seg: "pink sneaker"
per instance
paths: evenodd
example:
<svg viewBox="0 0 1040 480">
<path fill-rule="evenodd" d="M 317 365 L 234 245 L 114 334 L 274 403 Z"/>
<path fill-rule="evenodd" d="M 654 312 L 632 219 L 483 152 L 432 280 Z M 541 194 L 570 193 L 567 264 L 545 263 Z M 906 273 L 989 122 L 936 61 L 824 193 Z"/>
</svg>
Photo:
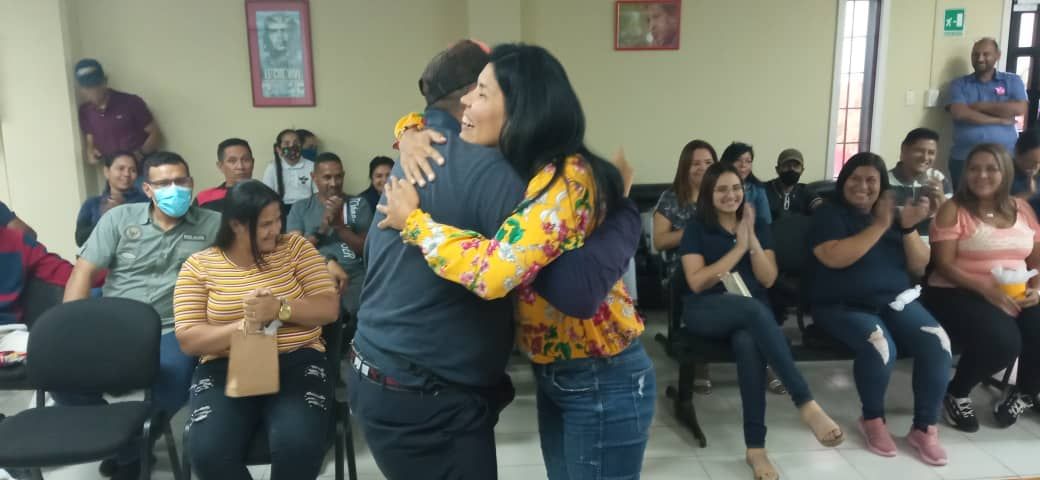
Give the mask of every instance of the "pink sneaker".
<svg viewBox="0 0 1040 480">
<path fill-rule="evenodd" d="M 897 452 L 897 448 L 893 438 L 889 432 L 883 418 L 877 418 L 869 420 L 865 420 L 861 417 L 858 422 L 859 430 L 866 440 L 868 450 L 878 455 L 885 457 L 894 457 Z"/>
<path fill-rule="evenodd" d="M 947 454 L 945 450 L 939 443 L 938 431 L 936 425 L 931 425 L 926 432 L 920 430 L 912 427 L 907 437 L 908 442 L 918 453 L 922 461 L 933 466 L 943 466 L 947 464 Z"/>
</svg>

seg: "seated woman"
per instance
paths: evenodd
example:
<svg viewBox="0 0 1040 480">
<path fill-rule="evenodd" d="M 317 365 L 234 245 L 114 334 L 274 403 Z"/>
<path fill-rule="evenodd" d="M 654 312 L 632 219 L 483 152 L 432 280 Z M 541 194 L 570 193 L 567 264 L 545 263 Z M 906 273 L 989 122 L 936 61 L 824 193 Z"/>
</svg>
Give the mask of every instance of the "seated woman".
<svg viewBox="0 0 1040 480">
<path fill-rule="evenodd" d="M 963 350 L 954 376 L 948 385 L 943 403 L 947 421 L 960 431 L 975 432 L 979 427 L 969 393 L 984 379 L 1007 367 L 1018 357 L 1018 384 L 1010 389 L 1005 400 L 994 407 L 995 417 L 1000 426 L 1010 426 L 1024 410 L 1034 403 L 1040 388 L 1040 311 L 1038 307 L 1037 278 L 1031 279 L 1029 287 L 1021 296 L 1013 298 L 1003 291 L 991 272 L 992 268 L 1025 269 L 1040 268 L 1040 230 L 1034 212 L 1023 199 L 1009 195 L 1013 166 L 1004 148 L 994 144 L 981 144 L 971 151 L 966 162 L 964 177 L 952 201 L 945 202 L 938 212 L 930 233 L 934 270 L 924 294 L 924 302 Z"/>
<path fill-rule="evenodd" d="M 251 479 L 244 463 L 248 449 L 259 428 L 266 429 L 270 447 L 272 478 L 314 478 L 319 474 L 325 454 L 325 438 L 329 426 L 332 389 L 326 374 L 322 326 L 338 319 L 339 299 L 323 258 L 302 236 L 281 235 L 280 195 L 258 181 L 248 181 L 235 185 L 227 194 L 221 225 L 214 246 L 192 255 L 182 266 L 175 288 L 175 332 L 183 352 L 200 358 L 191 389 L 189 454 L 195 471 L 203 479 Z M 282 322 L 277 331 L 280 390 L 276 394 L 238 398 L 224 396 L 231 334 L 240 328 L 259 329 L 277 319 Z"/>
<path fill-rule="evenodd" d="M 948 457 L 939 442 L 937 429 L 938 409 L 951 365 L 950 343 L 944 331 L 928 311 L 917 301 L 891 306 L 897 296 L 911 288 L 910 274 L 921 275 L 928 261 L 928 249 L 914 228 L 929 215 L 928 198 L 923 196 L 916 204 L 904 204 L 897 217 L 884 162 L 877 154 L 862 152 L 851 157 L 838 176 L 834 200 L 818 208 L 813 215 L 810 235 L 814 264 L 811 270 L 810 297 L 814 322 L 856 352 L 854 376 L 862 405 L 862 417 L 858 423 L 870 451 L 885 457 L 896 455 L 896 445 L 885 424 L 884 398 L 897 355 L 897 343 L 915 358 L 913 374 L 914 416 L 908 439 L 925 463 L 944 466 Z"/>
<path fill-rule="evenodd" d="M 763 183 L 753 173 L 752 166 L 754 159 L 754 151 L 751 145 L 740 142 L 733 142 L 723 151 L 719 162 L 734 166 L 740 176 L 745 188 L 745 195 L 747 199 L 747 203 L 753 206 L 757 217 L 756 222 L 768 225 L 772 220 L 767 192 Z"/>
<path fill-rule="evenodd" d="M 747 463 L 753 468 L 755 479 L 775 479 L 777 475 L 765 452 L 765 397 L 766 363 L 770 364 L 787 387 L 803 421 L 809 425 L 819 442 L 826 446 L 835 446 L 843 442 L 843 432 L 813 399 L 806 381 L 796 367 L 789 348 L 768 304 L 767 288 L 776 280 L 777 270 L 769 226 L 757 221 L 754 210 L 745 200 L 743 182 L 733 165 L 718 163 L 708 168 L 701 186 L 696 216 L 688 222 L 679 247 L 684 274 L 689 290 L 684 299 L 684 325 L 694 335 L 730 340 L 736 356 L 743 413 Z M 752 297 L 728 294 L 721 280 L 722 276 L 730 272 L 739 273 Z"/>
<path fill-rule="evenodd" d="M 103 158 L 104 165 L 103 172 L 106 179 L 106 185 L 104 191 L 100 195 L 89 198 L 83 203 L 77 218 L 75 233 L 75 239 L 77 246 L 82 246 L 89 237 L 102 215 L 112 208 L 125 203 L 134 203 L 149 202 L 149 198 L 134 185 L 138 176 L 136 159 L 132 153 L 126 152 L 120 152 Z"/>
<path fill-rule="evenodd" d="M 672 281 L 680 263 L 677 251 L 686 223 L 695 215 L 698 196 L 704 173 L 708 167 L 718 161 L 716 151 L 708 142 L 701 140 L 692 140 L 685 145 L 680 154 L 677 169 L 672 187 L 662 192 L 654 209 L 653 222 L 653 245 L 656 250 L 660 251 L 665 262 L 667 278 Z M 707 365 L 698 364 L 695 368 L 693 391 L 705 395 L 711 393 L 710 372 Z M 677 398 L 680 402 L 690 398 L 689 386 L 680 383 Z M 685 408 L 680 405 L 679 409 Z"/>
</svg>

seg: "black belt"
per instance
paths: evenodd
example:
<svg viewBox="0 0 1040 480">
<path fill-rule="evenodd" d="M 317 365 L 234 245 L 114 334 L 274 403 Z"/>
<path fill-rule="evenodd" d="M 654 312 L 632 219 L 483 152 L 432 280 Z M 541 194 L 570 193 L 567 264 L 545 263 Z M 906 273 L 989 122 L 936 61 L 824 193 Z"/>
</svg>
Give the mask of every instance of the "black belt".
<svg viewBox="0 0 1040 480">
<path fill-rule="evenodd" d="M 352 344 L 347 357 L 352 368 L 362 376 L 374 382 L 396 390 L 415 392 L 427 392 L 428 389 L 418 386 L 403 385 L 393 378 L 382 373 L 379 368 L 365 360 Z"/>
</svg>

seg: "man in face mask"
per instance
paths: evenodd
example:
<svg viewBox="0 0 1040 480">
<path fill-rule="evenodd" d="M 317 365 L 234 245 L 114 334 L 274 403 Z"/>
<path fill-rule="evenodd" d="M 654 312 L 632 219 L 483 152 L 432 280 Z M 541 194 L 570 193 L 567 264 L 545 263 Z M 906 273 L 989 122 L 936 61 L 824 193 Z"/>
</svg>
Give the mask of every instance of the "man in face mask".
<svg viewBox="0 0 1040 480">
<path fill-rule="evenodd" d="M 804 161 L 802 153 L 798 149 L 790 148 L 781 152 L 777 159 L 776 170 L 778 177 L 766 183 L 766 190 L 773 221 L 783 216 L 793 214 L 809 215 L 823 200 L 817 195 L 809 191 L 805 183 L 799 183 L 800 177 L 804 170 Z"/>
<path fill-rule="evenodd" d="M 103 216 L 79 252 L 79 257 L 67 284 L 64 297 L 65 302 L 88 298 L 92 280 L 99 271 L 107 268 L 108 274 L 103 289 L 103 296 L 128 298 L 151 305 L 161 317 L 163 332 L 160 347 L 160 371 L 153 389 L 154 406 L 164 415 L 171 416 L 186 403 L 195 360 L 181 351 L 173 332 L 173 292 L 177 276 L 183 262 L 190 255 L 208 247 L 215 241 L 221 218 L 218 213 L 192 206 L 193 182 L 187 163 L 179 154 L 168 152 L 157 152 L 146 157 L 142 173 L 144 177 L 143 190 L 151 201 L 147 203 L 124 204 L 113 208 Z M 132 447 L 101 464 L 101 473 L 112 478 L 138 478 L 141 466 L 137 448 Z M 76 394 L 53 392 L 54 397 L 60 404 L 73 405 L 97 404 L 103 402 L 101 394 Z"/>
</svg>

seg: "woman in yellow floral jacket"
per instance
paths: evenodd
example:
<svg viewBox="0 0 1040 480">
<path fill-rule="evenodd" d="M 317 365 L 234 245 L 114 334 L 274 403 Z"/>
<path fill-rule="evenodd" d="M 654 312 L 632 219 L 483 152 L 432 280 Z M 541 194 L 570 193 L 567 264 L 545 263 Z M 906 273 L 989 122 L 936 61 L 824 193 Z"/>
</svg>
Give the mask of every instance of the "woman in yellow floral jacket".
<svg viewBox="0 0 1040 480">
<path fill-rule="evenodd" d="M 483 298 L 494 299 L 516 291 L 517 342 L 532 360 L 538 387 L 539 429 L 549 479 L 638 478 L 654 408 L 656 387 L 653 365 L 638 339 L 645 327 L 620 279 L 614 286 L 591 319 L 567 317 L 534 291 L 532 283 L 540 270 L 564 252 L 579 248 L 600 221 L 623 200 L 622 180 L 617 168 L 584 148 L 584 114 L 562 66 L 548 51 L 536 46 L 509 44 L 496 47 L 474 90 L 463 97 L 462 140 L 500 149 L 513 167 L 529 181 L 525 198 L 492 238 L 439 223 L 421 210 L 414 186 L 401 180 L 389 182 L 385 189 L 387 204 L 378 208 L 388 216 L 379 226 L 399 229 L 404 242 L 421 248 L 431 268 L 441 277 L 460 284 Z"/>
</svg>

